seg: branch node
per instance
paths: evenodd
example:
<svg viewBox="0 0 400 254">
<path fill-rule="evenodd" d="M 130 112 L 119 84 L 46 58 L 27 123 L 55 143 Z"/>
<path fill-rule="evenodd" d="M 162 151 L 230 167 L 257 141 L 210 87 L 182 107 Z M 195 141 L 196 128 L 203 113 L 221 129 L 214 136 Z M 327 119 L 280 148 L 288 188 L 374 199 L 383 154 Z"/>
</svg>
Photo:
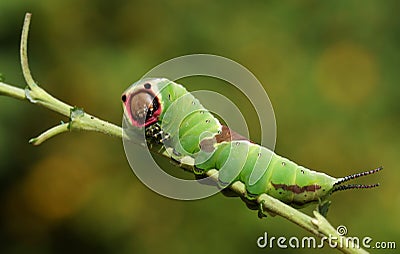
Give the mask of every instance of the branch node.
<svg viewBox="0 0 400 254">
<path fill-rule="evenodd" d="M 72 109 L 71 107 L 70 114 L 70 118 L 72 121 L 78 118 L 83 117 L 85 113 L 83 108 L 82 108 L 75 106 Z"/>
<path fill-rule="evenodd" d="M 30 91 L 29 87 L 27 87 L 23 90 L 25 91 L 25 95 L 26 97 L 29 101 L 30 102 L 34 104 L 38 102 L 38 100 L 33 99 L 31 95 L 31 89 Z"/>
</svg>

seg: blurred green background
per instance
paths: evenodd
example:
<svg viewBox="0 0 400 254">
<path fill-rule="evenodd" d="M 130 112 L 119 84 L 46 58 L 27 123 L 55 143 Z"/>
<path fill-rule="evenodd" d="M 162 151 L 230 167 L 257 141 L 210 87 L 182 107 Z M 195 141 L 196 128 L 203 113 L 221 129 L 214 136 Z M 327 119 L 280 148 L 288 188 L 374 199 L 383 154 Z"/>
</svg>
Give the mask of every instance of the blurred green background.
<svg viewBox="0 0 400 254">
<path fill-rule="evenodd" d="M 0 1 L 0 71 L 9 83 L 24 87 L 18 54 L 20 32 L 25 11 L 33 12 L 29 44 L 30 65 L 36 80 L 55 96 L 73 105 L 84 107 L 86 111 L 117 124 L 121 124 L 122 114 L 120 96 L 123 90 L 153 67 L 171 58 L 191 53 L 209 53 L 225 56 L 238 62 L 251 70 L 264 85 L 274 107 L 277 121 L 277 139 L 276 152 L 307 167 L 320 170 L 337 177 L 385 165 L 385 170 L 364 180 L 369 183 L 380 182 L 382 186 L 373 190 L 340 192 L 331 197 L 332 204 L 328 217 L 333 225 L 346 224 L 350 235 L 369 236 L 375 241 L 400 241 L 400 196 L 399 192 L 400 112 L 400 36 L 399 1 L 267 1 L 263 2 L 227 1 L 210 2 L 198 1 L 52 1 Z M 220 194 L 203 200 L 187 202 L 166 199 L 146 188 L 134 175 L 126 160 L 121 140 L 94 133 L 75 133 L 63 134 L 37 147 L 27 144 L 29 139 L 65 119 L 47 110 L 10 98 L 0 97 L 0 253 L 69 253 L 73 252 L 120 253 L 267 253 L 270 249 L 258 249 L 256 239 L 267 231 L 270 236 L 310 236 L 307 232 L 278 216 L 261 220 L 237 198 L 227 198 Z M 274 247 L 274 253 L 319 253 L 321 250 L 281 250 Z M 393 253 L 393 250 L 371 250 L 376 253 Z M 338 253 L 325 247 L 324 253 Z M 313 206 L 303 210 L 310 214 Z"/>
</svg>

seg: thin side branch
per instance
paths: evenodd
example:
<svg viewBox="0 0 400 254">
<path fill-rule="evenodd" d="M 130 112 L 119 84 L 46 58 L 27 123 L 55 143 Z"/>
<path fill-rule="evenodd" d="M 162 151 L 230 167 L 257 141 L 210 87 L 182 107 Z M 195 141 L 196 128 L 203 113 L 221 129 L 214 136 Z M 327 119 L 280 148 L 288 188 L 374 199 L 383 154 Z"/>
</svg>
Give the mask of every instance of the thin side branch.
<svg viewBox="0 0 400 254">
<path fill-rule="evenodd" d="M 51 128 L 37 137 L 30 140 L 31 144 L 38 145 L 50 138 L 62 133 L 69 131 L 79 131 L 83 130 L 100 132 L 106 134 L 119 138 L 125 138 L 123 132 L 122 128 L 113 124 L 86 113 L 82 109 L 71 106 L 53 97 L 35 83 L 33 79 L 28 65 L 27 48 L 27 42 L 31 13 L 26 13 L 21 39 L 21 43 L 20 52 L 22 69 L 28 88 L 24 90 L 0 81 L 0 95 L 11 97 L 21 100 L 25 100 L 56 112 L 69 118 L 69 123 L 64 123 Z M 318 212 L 314 212 L 315 217 L 311 217 L 301 212 L 266 194 L 262 194 L 257 198 L 256 202 L 261 205 L 265 210 L 281 216 L 305 229 L 317 237 L 328 237 L 330 236 L 339 237 L 334 227 L 322 216 Z M 244 184 L 240 182 L 235 182 L 229 187 L 241 197 L 246 198 L 246 189 Z M 357 253 L 368 253 L 360 248 L 348 248 L 338 245 L 335 247 L 344 253 L 354 254 Z M 206 174 L 218 183 L 218 170 L 209 170 Z M 347 243 L 347 239 L 343 237 L 342 241 Z M 161 151 L 151 151 L 157 153 Z"/>
<path fill-rule="evenodd" d="M 37 86 L 31 74 L 28 63 L 27 49 L 29 29 L 31 17 L 31 13 L 26 13 L 23 26 L 21 38 L 20 49 L 20 57 L 23 74 L 24 77 L 28 86 L 32 89 L 36 87 Z"/>
<path fill-rule="evenodd" d="M 35 138 L 31 138 L 28 142 L 34 145 L 39 145 L 50 138 L 62 133 L 70 131 L 69 130 L 69 123 L 62 123 L 62 124 L 55 126 L 46 131 L 37 137 Z"/>
</svg>

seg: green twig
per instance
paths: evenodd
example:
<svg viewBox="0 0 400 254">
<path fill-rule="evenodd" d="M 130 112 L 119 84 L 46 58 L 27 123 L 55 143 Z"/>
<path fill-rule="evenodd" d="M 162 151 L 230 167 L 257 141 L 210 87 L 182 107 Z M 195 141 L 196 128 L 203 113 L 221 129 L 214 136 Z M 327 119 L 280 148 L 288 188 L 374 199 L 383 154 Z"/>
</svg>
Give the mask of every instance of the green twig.
<svg viewBox="0 0 400 254">
<path fill-rule="evenodd" d="M 38 145 L 50 138 L 62 133 L 69 131 L 78 131 L 82 130 L 99 132 L 120 138 L 124 138 L 122 128 L 113 124 L 86 113 L 82 109 L 71 106 L 53 97 L 40 87 L 36 83 L 33 79 L 28 65 L 27 48 L 27 42 L 31 13 L 26 13 L 21 39 L 21 46 L 20 50 L 21 62 L 24 77 L 28 87 L 24 90 L 0 81 L 0 95 L 11 97 L 22 100 L 26 100 L 30 102 L 44 107 L 68 117 L 70 119 L 69 123 L 64 123 L 51 128 L 37 137 L 30 140 L 31 144 Z M 257 203 L 262 205 L 263 209 L 283 217 L 305 229 L 317 237 L 330 237 L 328 236 L 340 237 L 333 226 L 322 216 L 318 212 L 314 212 L 315 217 L 311 217 L 301 212 L 266 194 L 262 194 L 256 200 Z M 242 198 L 246 198 L 246 189 L 243 183 L 237 181 L 229 187 Z M 344 253 L 354 254 L 368 253 L 360 248 L 348 248 L 338 245 L 335 247 Z M 210 170 L 206 174 L 218 183 L 218 171 L 214 170 Z M 347 239 L 343 237 L 342 241 L 346 243 Z M 155 153 L 160 151 L 151 151 Z"/>
<path fill-rule="evenodd" d="M 1 82 L 0 83 L 0 95 L 2 95 L 14 98 L 21 100 L 26 100 L 26 98 L 24 90 L 8 84 Z"/>
<path fill-rule="evenodd" d="M 59 125 L 45 132 L 38 137 L 30 140 L 31 144 L 38 145 L 49 138 L 68 130 L 81 131 L 79 130 L 96 131 L 111 135 L 111 136 L 122 137 L 122 128 L 86 113 L 82 109 L 79 114 L 76 114 L 78 109 L 55 98 L 39 86 L 33 79 L 29 66 L 27 51 L 27 44 L 31 14 L 27 13 L 25 17 L 21 38 L 20 49 L 21 67 L 23 71 L 23 75 L 28 86 L 25 91 L 21 91 L 21 89 L 15 88 L 3 83 L 1 88 L 0 94 L 2 94 L 14 97 L 15 96 L 20 99 L 26 99 L 32 103 L 37 104 L 44 107 L 61 114 L 70 118 L 70 122 L 68 125 L 68 129 L 66 129 L 65 125 Z"/>
<path fill-rule="evenodd" d="M 61 124 L 49 129 L 37 137 L 35 138 L 31 138 L 28 142 L 34 145 L 39 145 L 50 138 L 55 136 L 64 132 L 68 132 L 69 130 L 69 123 L 61 123 Z"/>
<path fill-rule="evenodd" d="M 27 48 L 28 37 L 30 24 L 31 17 L 31 13 L 26 13 L 25 17 L 21 36 L 20 51 L 20 57 L 23 74 L 23 75 L 28 86 L 32 89 L 36 87 L 37 86 L 31 74 L 28 63 Z"/>
</svg>

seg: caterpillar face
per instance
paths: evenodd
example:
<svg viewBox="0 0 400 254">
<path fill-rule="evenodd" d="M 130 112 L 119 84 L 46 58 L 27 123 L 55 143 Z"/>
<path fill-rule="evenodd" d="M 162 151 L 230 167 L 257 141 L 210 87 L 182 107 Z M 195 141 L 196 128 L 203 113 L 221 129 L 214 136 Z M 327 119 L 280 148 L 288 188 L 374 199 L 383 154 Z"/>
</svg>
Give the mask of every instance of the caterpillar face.
<svg viewBox="0 0 400 254">
<path fill-rule="evenodd" d="M 159 99 L 157 95 L 158 90 L 157 85 L 160 79 L 145 79 L 139 81 L 132 86 L 126 91 L 123 94 L 121 98 L 123 103 L 124 113 L 127 118 L 130 122 L 132 126 L 139 127 L 146 127 L 153 124 L 157 122 L 159 117 L 161 113 L 161 104 Z"/>
</svg>

